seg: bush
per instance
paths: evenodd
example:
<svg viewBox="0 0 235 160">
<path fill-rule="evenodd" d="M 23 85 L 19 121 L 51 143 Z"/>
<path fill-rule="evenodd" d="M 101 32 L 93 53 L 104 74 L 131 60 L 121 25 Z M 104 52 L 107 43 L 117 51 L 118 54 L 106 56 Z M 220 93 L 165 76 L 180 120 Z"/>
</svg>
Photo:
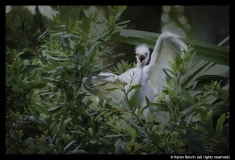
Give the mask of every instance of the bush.
<svg viewBox="0 0 235 160">
<path fill-rule="evenodd" d="M 229 137 L 228 132 L 229 124 L 226 120 L 229 104 L 229 95 L 227 77 L 219 77 L 220 82 L 214 81 L 209 84 L 202 75 L 202 71 L 206 71 L 215 65 L 205 61 L 192 66 L 192 59 L 195 54 L 192 47 L 186 54 L 183 59 L 176 57 L 175 61 L 171 63 L 171 70 L 165 70 L 170 76 L 166 78 L 167 84 L 162 92 L 157 96 L 156 103 L 147 103 L 156 106 L 156 110 L 144 118 L 143 109 L 139 109 L 134 106 L 129 110 L 123 107 L 117 99 L 110 102 L 102 101 L 93 106 L 91 101 L 85 101 L 89 93 L 82 89 L 83 78 L 91 79 L 107 67 L 102 64 L 106 59 L 122 55 L 112 55 L 113 46 L 108 46 L 106 42 L 110 40 L 115 36 L 120 34 L 121 29 L 125 27 L 127 22 L 116 23 L 126 7 L 120 6 L 108 7 L 109 17 L 103 22 L 98 22 L 94 13 L 86 15 L 84 11 L 70 6 L 56 7 L 59 12 L 53 19 L 55 24 L 45 31 L 40 27 L 41 19 L 41 13 L 34 15 L 24 14 L 18 10 L 6 14 L 6 54 L 10 59 L 6 64 L 6 154 L 147 154 L 218 153 L 228 153 L 229 147 Z M 118 74 L 132 66 L 122 61 L 115 70 Z M 218 105 L 223 109 L 218 112 L 213 112 Z M 199 82 L 207 85 L 199 90 Z M 220 118 L 214 120 L 215 115 Z"/>
</svg>

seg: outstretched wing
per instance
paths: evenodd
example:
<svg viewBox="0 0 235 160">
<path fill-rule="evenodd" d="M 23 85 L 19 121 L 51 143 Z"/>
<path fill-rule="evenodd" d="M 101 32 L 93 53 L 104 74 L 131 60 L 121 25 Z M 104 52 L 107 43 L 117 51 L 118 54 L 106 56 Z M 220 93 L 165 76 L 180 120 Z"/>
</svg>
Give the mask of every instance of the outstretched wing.
<svg viewBox="0 0 235 160">
<path fill-rule="evenodd" d="M 130 80 L 132 73 L 135 72 L 136 68 L 131 68 L 133 69 L 130 69 L 120 75 L 116 75 L 112 73 L 110 73 L 102 72 L 98 75 L 104 78 L 101 78 L 105 81 L 110 82 L 115 82 L 113 81 L 117 80 L 121 82 L 126 82 L 127 84 Z"/>
<path fill-rule="evenodd" d="M 116 75 L 112 73 L 105 72 L 101 72 L 98 76 L 93 76 L 91 80 L 89 81 L 86 80 L 86 77 L 83 81 L 83 89 L 87 90 L 88 91 L 93 95 L 99 97 L 99 99 L 103 100 L 105 99 L 110 100 L 114 99 L 116 100 L 120 100 L 124 98 L 124 94 L 123 91 L 121 91 L 118 85 L 119 84 L 114 81 L 118 80 L 120 82 L 124 82 L 129 83 L 131 78 L 132 73 L 135 72 L 136 68 L 134 68 L 127 70 L 127 71 L 120 75 Z"/>
<path fill-rule="evenodd" d="M 166 75 L 162 69 L 165 68 L 169 68 L 168 60 L 169 61 L 173 61 L 175 56 L 175 54 L 179 54 L 182 58 L 184 54 L 183 50 L 187 50 L 187 45 L 182 41 L 176 37 L 172 35 L 165 33 L 164 33 L 159 36 L 151 56 L 151 60 L 148 66 L 147 65 L 144 72 L 148 73 L 149 77 L 148 83 L 153 89 L 155 94 L 157 94 L 162 90 L 162 86 L 163 86 L 165 82 L 164 81 Z"/>
<path fill-rule="evenodd" d="M 176 37 L 172 35 L 165 33 L 164 33 L 159 36 L 151 56 L 151 59 L 149 65 L 145 66 L 143 70 L 144 74 L 144 78 L 148 79 L 147 83 L 149 87 L 153 90 L 154 94 L 158 94 L 162 89 L 162 85 L 164 85 L 165 74 L 162 69 L 165 68 L 169 68 L 168 60 L 169 61 L 173 61 L 176 53 L 181 54 L 179 55 L 183 56 L 183 52 L 182 49 L 187 51 L 187 47 L 186 44 Z M 115 88 L 119 88 L 119 86 L 114 81 L 126 82 L 129 83 L 132 75 L 134 71 L 135 73 L 136 68 L 134 68 L 127 71 L 120 75 L 119 76 L 112 73 L 105 73 L 103 72 L 99 74 L 99 77 L 93 77 L 91 81 L 90 80 L 91 85 L 96 85 L 96 87 L 91 91 L 90 92 L 94 95 L 98 96 L 101 99 L 113 99 L 111 98 L 117 99 L 115 100 L 121 99 L 124 97 L 123 92 L 118 89 L 113 89 Z M 103 89 L 106 88 L 112 89 L 112 91 L 111 92 L 107 92 Z M 99 84 L 104 84 L 105 82 L 105 86 Z"/>
<path fill-rule="evenodd" d="M 88 91 L 93 95 L 99 97 L 99 99 L 103 100 L 105 99 L 110 100 L 114 99 L 116 100 L 123 99 L 123 94 L 116 82 L 111 82 L 104 78 L 105 79 L 103 79 L 99 77 L 93 76 L 91 80 L 89 81 L 88 82 L 85 78 L 83 81 L 82 89 Z M 113 91 L 108 91 L 111 89 Z M 109 74 L 111 74 L 110 72 Z M 103 75 L 102 76 L 103 78 Z"/>
</svg>

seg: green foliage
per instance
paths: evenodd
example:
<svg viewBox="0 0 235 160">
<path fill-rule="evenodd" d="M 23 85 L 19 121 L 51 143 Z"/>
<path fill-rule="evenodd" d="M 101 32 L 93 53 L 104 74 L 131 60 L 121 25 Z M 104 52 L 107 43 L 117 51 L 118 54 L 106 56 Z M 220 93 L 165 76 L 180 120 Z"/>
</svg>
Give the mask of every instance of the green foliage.
<svg viewBox="0 0 235 160">
<path fill-rule="evenodd" d="M 54 25 L 43 32 L 40 28 L 41 14 L 32 15 L 27 12 L 14 11 L 6 14 L 6 55 L 13 58 L 6 63 L 6 129 L 6 154 L 154 154 L 215 153 L 228 153 L 229 147 L 229 126 L 227 112 L 229 112 L 229 92 L 228 75 L 224 73 L 229 69 L 207 61 L 200 61 L 195 64 L 192 60 L 195 53 L 191 47 L 182 59 L 177 55 L 174 62 L 169 62 L 171 69 L 164 69 L 168 76 L 166 80 L 167 84 L 162 92 L 156 95 L 156 103 L 151 103 L 146 99 L 148 105 L 143 108 L 136 108 L 136 99 L 128 99 L 128 93 L 139 89 L 142 85 L 132 85 L 128 86 L 124 83 L 120 83 L 118 88 L 106 88 L 104 84 L 100 84 L 108 92 L 120 89 L 127 98 L 109 102 L 105 100 L 93 105 L 91 101 L 85 101 L 89 93 L 83 91 L 82 83 L 90 80 L 107 66 L 102 65 L 104 60 L 122 55 L 112 55 L 112 46 L 107 46 L 106 42 L 112 39 L 115 35 L 119 35 L 121 30 L 127 22 L 116 23 L 126 7 L 120 6 L 108 7 L 109 17 L 103 22 L 98 22 L 95 13 L 88 14 L 82 10 L 69 6 L 57 6 L 58 13 L 53 17 Z M 116 74 L 120 74 L 136 65 L 122 61 L 117 66 L 112 68 Z M 127 101 L 131 108 L 122 107 L 122 101 Z M 146 113 L 147 106 L 154 106 L 154 111 Z M 213 72 L 219 68 L 223 68 L 218 72 Z"/>
<path fill-rule="evenodd" d="M 128 64 L 128 62 L 126 62 L 123 60 L 121 60 L 121 63 L 117 63 L 117 67 L 114 67 L 114 66 L 111 68 L 115 74 L 119 75 L 123 73 L 131 68 L 137 67 L 136 66 L 135 62 L 132 64 Z"/>
<path fill-rule="evenodd" d="M 230 58 L 229 52 L 229 48 L 227 48 L 208 43 L 187 39 L 181 39 L 188 45 L 192 45 L 194 46 L 194 50 L 198 52 L 196 54 L 194 59 L 198 61 L 200 60 L 204 60 L 224 65 L 229 66 L 229 56 Z M 156 39 L 161 35 L 159 34 L 150 32 L 134 30 L 127 29 L 123 29 L 120 34 L 111 39 L 118 42 L 120 42 L 134 45 L 145 44 L 146 44 L 152 49 L 154 48 L 156 41 Z"/>
<path fill-rule="evenodd" d="M 61 6 L 57 8 L 59 12 L 53 19 L 56 24 L 43 32 L 40 31 L 41 16 L 39 12 L 34 16 L 27 11 L 20 14 L 18 10 L 7 14 L 6 54 L 12 57 L 14 61 L 9 61 L 6 65 L 6 96 L 7 100 L 6 107 L 6 118 L 7 122 L 6 133 L 7 153 L 12 154 L 45 153 L 68 154 L 83 154 L 88 152 L 83 150 L 86 141 L 82 142 L 83 136 L 76 133 L 79 125 L 88 127 L 89 112 L 87 110 L 88 105 L 81 100 L 87 95 L 81 89 L 81 85 L 83 77 L 89 77 L 100 72 L 103 66 L 103 61 L 108 58 L 112 57 L 111 47 L 104 44 L 114 35 L 118 34 L 126 22 L 118 25 L 116 22 L 125 9 L 124 6 L 109 7 L 110 17 L 101 23 L 96 20 L 95 14 L 86 15 L 83 10 L 77 10 L 73 7 L 69 6 Z"/>
</svg>

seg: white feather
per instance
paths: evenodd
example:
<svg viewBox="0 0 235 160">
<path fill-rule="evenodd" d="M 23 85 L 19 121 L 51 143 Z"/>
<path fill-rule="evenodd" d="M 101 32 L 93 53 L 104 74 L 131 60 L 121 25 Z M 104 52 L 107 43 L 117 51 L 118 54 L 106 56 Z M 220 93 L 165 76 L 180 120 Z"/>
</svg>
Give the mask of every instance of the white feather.
<svg viewBox="0 0 235 160">
<path fill-rule="evenodd" d="M 134 83 L 139 83 L 143 86 L 139 90 L 131 93 L 129 98 L 135 95 L 138 102 L 138 107 L 144 107 L 146 104 L 145 97 L 147 97 L 150 102 L 154 102 L 154 95 L 159 93 L 161 91 L 164 84 L 165 74 L 162 69 L 165 68 L 169 68 L 168 61 L 173 61 L 176 53 L 177 53 L 183 56 L 183 50 L 187 50 L 187 45 L 175 36 L 165 33 L 164 33 L 159 36 L 153 51 L 151 55 L 150 63 L 142 68 L 142 70 L 135 68 L 129 70 L 118 76 L 112 73 L 102 73 L 98 76 L 102 76 L 106 78 L 96 78 L 92 79 L 91 83 L 102 84 L 100 83 L 109 82 L 104 86 L 99 86 L 94 89 L 91 93 L 97 96 L 102 99 L 113 99 L 117 100 L 126 98 L 122 91 L 118 89 L 108 92 L 104 92 L 103 88 L 118 88 L 118 84 L 114 82 L 117 80 L 121 82 L 125 82 L 129 84 L 126 87 L 129 87 L 132 76 L 136 76 L 138 80 Z M 145 64 L 147 63 L 150 56 L 150 52 L 148 46 L 144 44 L 135 48 L 136 53 L 144 55 L 147 53 Z M 123 104 L 124 106 L 128 107 L 127 103 L 124 99 Z M 139 74 L 137 73 L 143 70 L 143 74 Z"/>
<path fill-rule="evenodd" d="M 148 53 L 149 55 L 150 52 L 148 46 L 145 44 L 144 44 L 137 46 L 135 49 L 135 53 Z"/>
</svg>

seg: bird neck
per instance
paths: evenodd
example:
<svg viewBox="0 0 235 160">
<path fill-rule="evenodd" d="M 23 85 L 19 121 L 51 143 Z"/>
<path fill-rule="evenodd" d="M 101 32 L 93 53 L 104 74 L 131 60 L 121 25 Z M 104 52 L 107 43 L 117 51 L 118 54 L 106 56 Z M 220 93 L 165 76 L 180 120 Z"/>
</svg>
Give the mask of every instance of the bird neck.
<svg viewBox="0 0 235 160">
<path fill-rule="evenodd" d="M 133 79 L 133 81 L 132 85 L 142 84 L 140 83 L 142 83 L 143 75 L 143 66 L 139 65 L 141 66 L 137 66 Z"/>
</svg>

